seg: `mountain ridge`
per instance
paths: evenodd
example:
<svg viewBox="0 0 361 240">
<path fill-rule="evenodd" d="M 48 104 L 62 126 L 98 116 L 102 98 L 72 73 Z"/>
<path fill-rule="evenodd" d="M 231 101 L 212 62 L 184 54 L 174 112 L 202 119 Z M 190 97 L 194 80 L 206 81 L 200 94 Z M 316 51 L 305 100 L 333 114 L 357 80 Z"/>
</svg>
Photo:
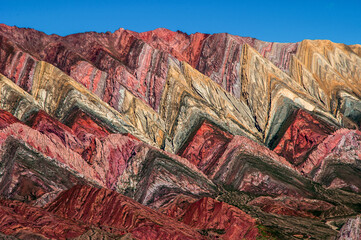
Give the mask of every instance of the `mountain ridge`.
<svg viewBox="0 0 361 240">
<path fill-rule="evenodd" d="M 50 35 L 31 29 L 12 27 L 0 24 L 0 218 L 20 227 L 14 229 L 11 224 L 2 226 L 1 233 L 24 239 L 37 235 L 43 238 L 66 238 L 54 235 L 80 223 L 77 230 L 67 237 L 90 240 L 93 233 L 103 239 L 133 238 L 137 239 L 166 238 L 173 239 L 240 239 L 297 239 L 301 238 L 328 239 L 347 235 L 347 224 L 353 224 L 360 213 L 361 181 L 357 174 L 361 172 L 361 101 L 361 58 L 359 46 L 333 43 L 325 40 L 306 40 L 296 43 L 275 43 L 223 33 L 217 34 L 194 33 L 190 35 L 161 28 L 149 32 L 138 33 L 120 28 L 113 33 L 86 32 L 66 36 Z M 110 201 L 106 195 L 124 205 L 123 214 L 136 216 L 151 212 L 158 217 L 135 223 L 120 218 L 116 207 L 100 208 L 102 202 Z M 56 228 L 40 231 L 39 226 L 46 226 L 45 222 L 35 221 L 29 216 L 21 216 L 24 209 L 46 216 Z M 125 204 L 128 197 L 134 200 L 132 208 Z M 323 204 L 325 208 L 317 208 L 316 204 Z M 91 212 L 98 206 L 100 212 Z"/>
</svg>

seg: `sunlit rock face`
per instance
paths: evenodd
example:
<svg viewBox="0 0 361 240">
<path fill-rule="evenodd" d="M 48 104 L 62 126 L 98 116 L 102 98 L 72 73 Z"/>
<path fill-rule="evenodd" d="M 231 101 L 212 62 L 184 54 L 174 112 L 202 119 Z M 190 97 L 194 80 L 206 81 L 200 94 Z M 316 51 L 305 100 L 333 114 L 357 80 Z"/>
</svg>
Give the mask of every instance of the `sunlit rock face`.
<svg viewBox="0 0 361 240">
<path fill-rule="evenodd" d="M 67 36 L 47 35 L 36 30 L 5 26 L 0 26 L 0 238 L 9 239 L 336 239 L 357 239 L 361 198 L 361 100 L 361 45 L 349 46 L 324 40 L 305 40 L 298 43 L 274 43 L 224 33 L 214 34 L 175 32 L 165 29 L 139 33 L 123 29 L 105 33 L 87 32 Z"/>
<path fill-rule="evenodd" d="M 361 239 L 360 226 L 360 216 L 357 216 L 357 217 L 349 219 L 347 221 L 342 227 L 337 237 L 337 239 L 341 240 L 352 239 Z"/>
<path fill-rule="evenodd" d="M 186 145 L 184 150 L 181 150 L 181 156 L 185 158 L 200 169 L 207 174 L 214 168 L 217 161 L 223 153 L 229 143 L 233 137 L 232 135 L 219 129 L 211 124 L 207 122 L 203 122 L 199 129 L 195 133 L 195 134 L 191 140 L 191 142 Z"/>
<path fill-rule="evenodd" d="M 319 212 L 320 213 L 328 211 L 335 207 L 331 204 L 323 201 L 317 200 L 306 199 L 289 197 L 280 197 L 274 198 L 261 196 L 249 202 L 249 205 L 256 206 L 260 207 L 263 211 L 280 215 L 291 216 L 297 216 L 307 218 L 320 218 Z"/>
<path fill-rule="evenodd" d="M 150 239 L 151 237 L 155 239 L 175 239 L 179 238 L 190 239 L 202 239 L 203 236 L 189 226 L 148 208 L 138 203 L 131 199 L 109 190 L 92 188 L 87 186 L 76 186 L 69 190 L 62 193 L 56 200 L 45 207 L 48 212 L 58 216 L 71 219 L 75 221 L 80 221 L 90 226 L 94 225 L 100 228 L 108 229 L 109 232 L 121 235 L 129 233 L 136 238 L 141 239 Z"/>
<path fill-rule="evenodd" d="M 284 157 L 291 163 L 296 166 L 302 165 L 308 156 L 311 151 L 316 147 L 330 134 L 336 129 L 335 127 L 315 118 L 310 114 L 303 110 L 297 110 L 292 117 L 294 119 L 290 120 L 290 125 L 285 132 L 274 150 L 278 154 Z"/>
</svg>

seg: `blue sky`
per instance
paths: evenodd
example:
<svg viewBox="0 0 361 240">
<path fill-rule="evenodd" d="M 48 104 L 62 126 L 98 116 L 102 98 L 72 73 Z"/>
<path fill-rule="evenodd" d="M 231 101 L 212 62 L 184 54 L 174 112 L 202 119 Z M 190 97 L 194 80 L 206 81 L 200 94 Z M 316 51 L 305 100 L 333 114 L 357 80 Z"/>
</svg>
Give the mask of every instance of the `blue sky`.
<svg viewBox="0 0 361 240">
<path fill-rule="evenodd" d="M 189 34 L 196 32 L 213 33 L 226 32 L 237 35 L 254 37 L 265 41 L 292 42 L 300 41 L 304 39 L 329 39 L 335 42 L 340 42 L 348 44 L 361 44 L 361 0 L 347 1 L 325 0 L 261 1 L 252 0 L 246 1 L 192 1 L 184 0 L 174 1 L 170 0 L 148 1 L 112 1 L 108 0 L 98 1 L 89 0 L 67 1 L 13 1 L 0 1 L 0 22 L 12 26 L 35 28 L 49 34 L 55 33 L 63 36 L 69 34 L 87 31 L 95 31 L 99 32 L 114 31 L 120 27 L 140 32 L 162 27 L 172 30 L 180 30 Z"/>
</svg>

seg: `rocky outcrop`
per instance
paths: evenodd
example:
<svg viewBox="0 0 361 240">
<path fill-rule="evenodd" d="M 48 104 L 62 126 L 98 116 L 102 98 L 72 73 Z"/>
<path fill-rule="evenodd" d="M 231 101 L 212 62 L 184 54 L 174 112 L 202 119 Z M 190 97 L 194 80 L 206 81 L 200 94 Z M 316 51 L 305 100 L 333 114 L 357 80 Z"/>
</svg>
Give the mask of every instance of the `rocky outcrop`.
<svg viewBox="0 0 361 240">
<path fill-rule="evenodd" d="M 276 153 L 284 157 L 291 163 L 296 167 L 302 164 L 306 159 L 311 152 L 331 133 L 336 130 L 335 127 L 325 122 L 316 119 L 311 115 L 303 110 L 297 110 L 289 121 L 290 125 L 285 132 L 283 136 L 278 144 L 274 149 Z"/>
<path fill-rule="evenodd" d="M 361 239 L 361 235 L 360 228 L 361 227 L 360 216 L 355 217 L 357 218 L 352 218 L 347 221 L 342 227 L 337 237 L 338 240 L 345 240 L 352 239 L 357 240 Z"/>
<path fill-rule="evenodd" d="M 19 122 L 21 122 L 18 119 L 8 112 L 3 110 L 0 110 L 0 129 L 3 129 L 9 126 L 14 123 Z"/>
<path fill-rule="evenodd" d="M 211 196 L 215 194 L 215 185 L 201 172 L 185 160 L 174 155 L 165 153 L 137 140 L 133 137 L 120 134 L 96 135 L 104 132 L 99 131 L 98 125 L 80 125 L 83 135 L 76 134 L 73 130 L 53 119 L 43 112 L 39 112 L 29 119 L 28 124 L 32 125 L 32 129 L 25 125 L 10 114 L 5 111 L 2 119 L 12 119 L 9 126 L 0 131 L 3 160 L 1 161 L 2 175 L 1 173 L 2 194 L 9 198 L 30 201 L 36 200 L 43 195 L 67 189 L 73 185 L 88 182 L 100 186 L 105 186 L 133 197 L 141 202 L 145 201 L 149 204 L 160 204 L 169 197 L 181 192 L 188 195 L 197 196 Z M 61 177 L 55 177 L 56 172 L 62 172 Z"/>
<path fill-rule="evenodd" d="M 333 205 L 327 202 L 321 201 L 319 200 L 303 199 L 288 197 L 280 197 L 276 198 L 266 197 L 258 197 L 247 204 L 254 206 L 258 206 L 265 212 L 277 214 L 279 215 L 296 216 L 308 218 L 319 218 L 322 213 L 327 211 L 334 207 Z"/>
<path fill-rule="evenodd" d="M 250 216 L 239 209 L 222 202 L 220 202 L 210 198 L 203 198 L 189 205 L 186 209 L 183 215 L 180 216 L 182 222 L 195 228 L 205 232 L 208 234 L 217 233 L 224 239 L 256 239 L 259 235 L 255 220 Z"/>
<path fill-rule="evenodd" d="M 0 200 L 0 232 L 1 232 L 7 235 L 13 235 L 20 239 L 67 239 L 76 237 L 86 232 L 88 227 L 81 223 L 59 217 L 40 208 L 32 207 L 26 204 L 16 201 L 4 200 Z"/>
<path fill-rule="evenodd" d="M 321 183 L 330 188 L 341 188 L 349 191 L 360 192 L 361 185 L 360 184 L 360 180 L 358 172 L 360 171 L 360 158 L 361 154 L 360 150 L 361 136 L 361 132 L 357 130 L 340 129 L 327 137 L 309 156 L 308 158 L 302 166 L 304 172 L 313 178 L 313 180 Z"/>
<path fill-rule="evenodd" d="M 305 186 L 305 182 L 293 182 L 297 177 L 301 177 L 297 173 L 286 160 L 278 156 L 268 149 L 245 137 L 235 136 L 229 144 L 208 175 L 214 181 L 232 189 L 237 189 L 241 191 L 251 192 L 257 194 L 266 193 L 270 195 L 288 195 L 297 196 L 305 194 L 304 190 Z M 286 176 L 294 176 L 293 179 Z"/>
<path fill-rule="evenodd" d="M 55 235 L 64 232 L 64 238 L 87 239 L 97 238 L 102 239 L 221 239 L 256 238 L 295 239 L 299 238 L 330 239 L 336 237 L 341 222 L 360 213 L 361 189 L 360 145 L 361 107 L 360 68 L 361 58 L 359 45 L 348 46 L 323 40 L 305 40 L 299 43 L 272 43 L 225 33 L 215 34 L 189 34 L 162 29 L 141 33 L 120 29 L 112 33 L 80 33 L 67 36 L 47 35 L 36 30 L 11 27 L 1 24 L 0 32 L 0 206 L 5 224 L 0 226 L 1 233 L 15 238 L 32 239 L 60 238 Z"/>
<path fill-rule="evenodd" d="M 76 135 L 73 130 L 68 127 L 57 120 L 48 115 L 44 110 L 40 110 L 28 119 L 26 123 L 34 129 L 47 136 L 55 143 L 62 143 L 66 147 L 75 152 L 81 154 L 84 149 L 84 141 L 81 141 Z"/>
<path fill-rule="evenodd" d="M 225 150 L 229 142 L 232 140 L 233 136 L 230 134 L 219 129 L 215 126 L 207 122 L 203 122 L 199 129 L 193 133 L 194 135 L 189 143 L 185 144 L 185 149 L 179 151 L 179 154 L 195 165 L 207 175 L 213 168 L 219 158 Z"/>
<path fill-rule="evenodd" d="M 37 199 L 46 193 L 50 193 L 55 191 L 64 190 L 77 184 L 93 183 L 95 186 L 102 183 L 98 180 L 94 171 L 81 162 L 72 162 L 80 165 L 76 166 L 62 162 L 61 159 L 47 157 L 37 151 L 19 138 L 9 137 L 2 147 L 6 151 L 2 153 L 2 157 L 0 167 L 1 171 L 0 178 L 0 193 L 2 197 L 28 202 L 33 201 Z M 50 141 L 44 143 L 50 144 L 49 150 L 55 150 Z M 84 171 L 80 173 L 80 169 L 75 171 L 78 167 L 82 167 Z M 60 153 L 55 151 L 55 154 Z"/>
<path fill-rule="evenodd" d="M 131 233 L 137 239 L 160 239 L 158 238 L 175 239 L 181 238 L 188 239 L 203 239 L 202 235 L 190 227 L 148 208 L 147 208 L 131 199 L 109 190 L 92 188 L 87 186 L 76 186 L 69 190 L 62 193 L 56 200 L 45 207 L 47 211 L 61 217 L 71 219 L 75 221 L 80 221 L 88 225 L 94 225 L 117 234 Z"/>
<path fill-rule="evenodd" d="M 158 210 L 159 211 L 197 229 L 205 235 L 213 237 L 220 237 L 223 239 L 257 239 L 260 235 L 257 228 L 257 222 L 249 215 L 237 208 L 226 203 L 215 200 L 211 198 L 203 198 L 199 200 L 182 195 L 181 194 Z"/>
</svg>

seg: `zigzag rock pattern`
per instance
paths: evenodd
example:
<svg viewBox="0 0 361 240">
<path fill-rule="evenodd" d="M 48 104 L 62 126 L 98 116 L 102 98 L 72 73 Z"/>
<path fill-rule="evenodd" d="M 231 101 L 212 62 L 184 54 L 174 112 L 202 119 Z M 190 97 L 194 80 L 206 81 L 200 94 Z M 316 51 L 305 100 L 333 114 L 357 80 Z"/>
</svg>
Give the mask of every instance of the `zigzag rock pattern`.
<svg viewBox="0 0 361 240">
<path fill-rule="evenodd" d="M 87 32 L 66 36 L 48 35 L 35 30 L 0 25 L 0 238 L 5 239 L 336 239 L 360 239 L 361 167 L 361 45 L 348 46 L 324 40 L 307 40 L 297 43 L 273 43 L 227 34 L 189 34 L 162 29 L 141 33 L 120 29 L 112 33 Z"/>
</svg>

